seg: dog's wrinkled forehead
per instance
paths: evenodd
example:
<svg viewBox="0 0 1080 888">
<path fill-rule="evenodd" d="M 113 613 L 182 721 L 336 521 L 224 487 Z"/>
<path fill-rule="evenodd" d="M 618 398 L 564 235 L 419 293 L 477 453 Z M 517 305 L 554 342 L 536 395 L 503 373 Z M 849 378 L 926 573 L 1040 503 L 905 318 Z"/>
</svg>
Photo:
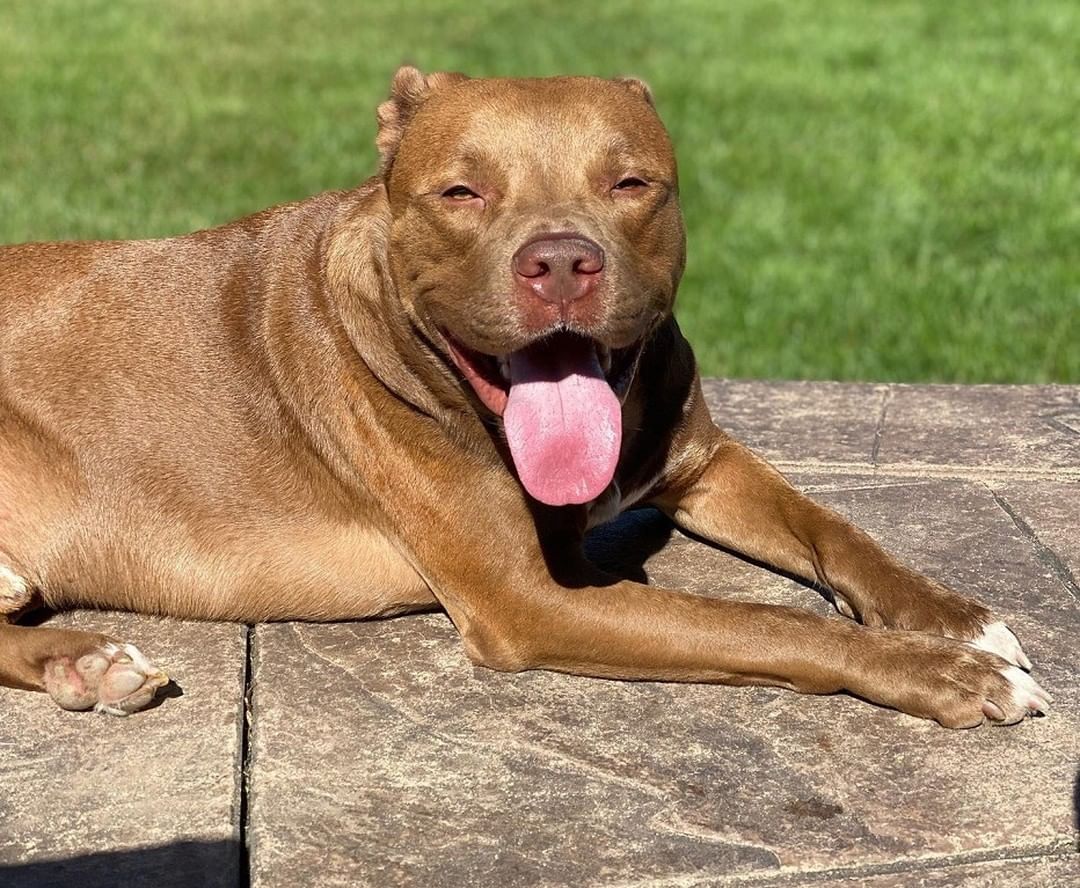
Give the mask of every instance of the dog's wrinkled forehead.
<svg viewBox="0 0 1080 888">
<path fill-rule="evenodd" d="M 442 186 L 451 178 L 478 179 L 491 188 L 515 190 L 524 185 L 573 188 L 607 176 L 638 175 L 675 185 L 675 162 L 670 140 L 651 104 L 651 97 L 641 81 L 575 77 L 535 79 L 469 79 L 459 75 L 422 75 L 414 69 L 403 69 L 396 77 L 391 99 L 380 108 L 379 145 L 392 194 L 416 193 Z"/>
</svg>

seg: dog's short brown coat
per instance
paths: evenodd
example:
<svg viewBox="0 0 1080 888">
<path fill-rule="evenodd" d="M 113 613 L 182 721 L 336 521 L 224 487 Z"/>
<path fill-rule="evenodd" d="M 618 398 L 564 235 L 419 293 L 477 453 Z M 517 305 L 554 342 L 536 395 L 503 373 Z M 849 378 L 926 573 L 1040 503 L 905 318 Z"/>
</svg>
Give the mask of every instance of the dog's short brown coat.
<svg viewBox="0 0 1080 888">
<path fill-rule="evenodd" d="M 1016 664 L 1028 665 L 1015 639 L 985 608 L 898 564 L 863 533 L 793 490 L 778 473 L 714 426 L 703 402 L 692 353 L 670 313 L 685 257 L 674 153 L 645 86 L 635 79 L 476 80 L 403 68 L 379 111 L 381 172 L 358 188 L 271 209 L 215 229 L 158 241 L 31 244 L 0 249 L 0 609 L 16 613 L 38 600 L 52 607 L 95 606 L 213 620 L 346 619 L 441 606 L 450 614 L 473 661 L 503 670 L 546 668 L 607 677 L 774 684 L 816 694 L 844 690 L 951 727 L 1015 721 L 1050 701 Z M 638 366 L 623 403 L 624 437 L 616 475 L 604 496 L 581 506 L 548 507 L 528 496 L 515 476 L 499 421 L 462 377 L 453 344 L 477 357 L 507 355 L 567 326 Z M 693 533 L 825 586 L 851 622 L 780 607 L 709 599 L 610 577 L 585 562 L 580 545 L 587 526 L 633 504 L 652 504 Z M 0 623 L 0 683 L 50 691 L 63 706 L 124 712 L 146 704 L 159 681 L 151 663 L 97 635 Z M 603 281 L 589 300 L 561 306 L 533 301 L 514 287 L 511 263 L 521 244 L 556 231 L 600 244 L 605 258 Z M 113 688 L 101 676 L 123 669 Z"/>
</svg>

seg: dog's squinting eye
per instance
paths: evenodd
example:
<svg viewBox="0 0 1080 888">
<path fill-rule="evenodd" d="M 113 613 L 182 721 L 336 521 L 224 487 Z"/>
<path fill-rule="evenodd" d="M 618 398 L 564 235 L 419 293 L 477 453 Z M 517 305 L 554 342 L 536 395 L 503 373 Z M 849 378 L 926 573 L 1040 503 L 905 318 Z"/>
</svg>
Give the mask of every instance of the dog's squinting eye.
<svg viewBox="0 0 1080 888">
<path fill-rule="evenodd" d="M 443 191 L 441 196 L 448 199 L 458 201 L 466 201 L 480 198 L 480 196 L 464 185 L 455 185 Z"/>
<path fill-rule="evenodd" d="M 642 179 L 637 177 L 627 177 L 617 182 L 613 187 L 613 191 L 622 192 L 627 192 L 632 193 L 644 189 L 648 187 L 648 183 Z"/>
</svg>

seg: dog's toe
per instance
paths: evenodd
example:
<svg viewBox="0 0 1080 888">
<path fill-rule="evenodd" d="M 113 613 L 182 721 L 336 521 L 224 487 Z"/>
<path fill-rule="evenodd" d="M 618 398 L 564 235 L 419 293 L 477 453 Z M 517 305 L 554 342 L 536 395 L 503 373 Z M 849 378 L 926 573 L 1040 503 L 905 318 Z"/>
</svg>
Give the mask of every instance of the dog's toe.
<svg viewBox="0 0 1080 888">
<path fill-rule="evenodd" d="M 45 669 L 45 688 L 61 708 L 69 710 L 93 710 L 122 717 L 143 708 L 151 702 L 157 690 L 168 683 L 168 676 L 141 653 L 134 645 L 109 643 L 74 660 L 69 657 L 58 657 L 47 662 Z"/>
<path fill-rule="evenodd" d="M 985 626 L 981 634 L 968 642 L 971 646 L 993 653 L 1010 663 L 1030 671 L 1033 666 L 1022 648 L 1019 641 L 1013 632 L 1001 621 L 996 621 Z"/>
<path fill-rule="evenodd" d="M 983 704 L 983 713 L 993 724 L 1014 724 L 1029 715 L 1038 713 L 1048 714 L 1052 700 L 1051 696 L 1028 674 L 1016 666 L 1010 665 L 1000 670 L 1000 674 L 1007 683 L 1007 691 L 996 699 L 986 699 Z"/>
</svg>

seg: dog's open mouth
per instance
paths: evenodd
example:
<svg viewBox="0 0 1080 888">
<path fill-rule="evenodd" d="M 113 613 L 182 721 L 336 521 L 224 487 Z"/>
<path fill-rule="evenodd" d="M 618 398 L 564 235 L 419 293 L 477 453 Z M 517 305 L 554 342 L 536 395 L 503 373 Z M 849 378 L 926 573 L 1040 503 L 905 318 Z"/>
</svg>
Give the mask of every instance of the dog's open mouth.
<svg viewBox="0 0 1080 888">
<path fill-rule="evenodd" d="M 613 478 L 621 444 L 621 401 L 631 384 L 643 346 L 641 340 L 625 348 L 609 349 L 591 338 L 568 332 L 557 332 L 508 355 L 494 356 L 472 350 L 445 333 L 452 359 L 485 406 L 501 418 L 518 476 L 526 490 L 536 499 L 552 506 L 589 502 L 601 494 Z"/>
</svg>

